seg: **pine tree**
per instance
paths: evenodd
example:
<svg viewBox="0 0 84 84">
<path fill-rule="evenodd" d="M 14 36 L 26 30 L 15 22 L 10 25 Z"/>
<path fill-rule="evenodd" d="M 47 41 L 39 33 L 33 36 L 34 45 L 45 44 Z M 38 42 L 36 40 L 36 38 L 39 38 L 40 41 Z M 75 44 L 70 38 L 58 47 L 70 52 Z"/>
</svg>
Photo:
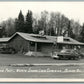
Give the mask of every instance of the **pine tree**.
<svg viewBox="0 0 84 84">
<path fill-rule="evenodd" d="M 51 36 L 55 36 L 55 33 L 54 28 L 51 28 L 51 32 L 50 30 L 51 34 Z"/>
<path fill-rule="evenodd" d="M 15 26 L 14 24 L 15 28 L 16 33 L 17 32 L 19 28 L 18 23 L 18 19 L 16 17 L 15 22 Z"/>
<path fill-rule="evenodd" d="M 79 41 L 84 42 L 84 22 L 82 28 L 80 35 L 81 36 L 81 40 Z"/>
<path fill-rule="evenodd" d="M 18 19 L 15 20 L 15 25 L 16 31 L 20 32 L 24 32 L 24 17 L 21 10 L 20 11 L 20 12 L 18 16 Z"/>
<path fill-rule="evenodd" d="M 74 38 L 75 37 L 73 33 L 73 31 L 71 27 L 71 22 L 69 20 L 68 29 L 68 37 Z"/>
<path fill-rule="evenodd" d="M 0 26 L 0 37 L 1 39 L 4 35 L 5 37 L 6 32 L 5 31 L 5 27 Z"/>
<path fill-rule="evenodd" d="M 33 23 L 32 18 L 32 12 L 28 10 L 28 12 L 26 16 L 25 29 L 24 31 L 27 33 L 33 33 L 33 29 L 32 24 Z"/>
</svg>

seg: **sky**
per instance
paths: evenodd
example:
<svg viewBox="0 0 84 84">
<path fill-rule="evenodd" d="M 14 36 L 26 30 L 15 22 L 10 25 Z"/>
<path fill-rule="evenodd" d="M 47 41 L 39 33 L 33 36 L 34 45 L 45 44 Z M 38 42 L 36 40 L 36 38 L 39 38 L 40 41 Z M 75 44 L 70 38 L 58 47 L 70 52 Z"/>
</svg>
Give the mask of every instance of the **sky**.
<svg viewBox="0 0 84 84">
<path fill-rule="evenodd" d="M 31 1 L 33 2 L 28 1 L 30 2 L 26 1 L 28 2 L 24 1 L 26 2 L 0 2 L 0 22 L 8 19 L 9 18 L 17 18 L 17 17 L 21 9 L 24 16 L 25 16 L 29 9 L 30 10 L 33 12 L 34 16 L 38 17 L 38 16 L 41 12 L 42 11 L 47 10 L 45 11 L 52 12 L 59 12 L 63 14 L 70 19 L 75 19 L 73 20 L 78 21 L 82 24 L 84 21 L 84 2 L 68 2 L 70 1 L 66 2 L 61 2 L 63 1 L 60 2 L 56 1 L 58 2 L 55 1 L 51 2 L 53 1 L 49 2 L 50 1 L 43 2 L 39 1 L 41 2 L 37 2 Z"/>
</svg>

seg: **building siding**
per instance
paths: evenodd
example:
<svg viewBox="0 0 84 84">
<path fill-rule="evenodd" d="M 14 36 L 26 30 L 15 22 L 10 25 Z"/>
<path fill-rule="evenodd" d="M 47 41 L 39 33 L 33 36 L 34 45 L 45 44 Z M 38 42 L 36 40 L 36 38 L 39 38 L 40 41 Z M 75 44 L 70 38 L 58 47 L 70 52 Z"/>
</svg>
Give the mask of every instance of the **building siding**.
<svg viewBox="0 0 84 84">
<path fill-rule="evenodd" d="M 18 35 L 16 35 L 13 39 L 9 41 L 8 45 L 11 47 L 13 47 L 18 53 L 18 51 L 27 52 L 29 48 L 28 43 L 30 42 L 28 41 L 27 41 Z"/>
<path fill-rule="evenodd" d="M 40 49 L 36 49 L 42 52 L 48 53 L 52 52 L 52 44 L 44 43 L 40 43 L 38 44 L 39 48 Z M 38 48 L 38 47 L 37 46 L 37 48 Z"/>
<path fill-rule="evenodd" d="M 33 42 L 26 40 L 19 35 L 18 34 L 16 35 L 10 40 L 8 44 L 10 46 L 8 47 L 13 47 L 17 52 L 21 51 L 22 52 L 28 52 L 30 49 L 30 51 L 34 51 L 36 50 L 38 52 L 52 53 L 50 52 L 54 51 L 58 51 L 62 49 L 64 48 L 62 47 L 70 48 L 74 48 L 74 45 L 72 45 L 64 44 L 66 45 L 62 44 L 57 44 L 57 46 L 53 46 L 53 43 L 41 43 L 37 42 L 37 50 L 36 49 L 35 46 L 35 42 Z M 67 47 L 68 46 L 70 47 Z"/>
</svg>

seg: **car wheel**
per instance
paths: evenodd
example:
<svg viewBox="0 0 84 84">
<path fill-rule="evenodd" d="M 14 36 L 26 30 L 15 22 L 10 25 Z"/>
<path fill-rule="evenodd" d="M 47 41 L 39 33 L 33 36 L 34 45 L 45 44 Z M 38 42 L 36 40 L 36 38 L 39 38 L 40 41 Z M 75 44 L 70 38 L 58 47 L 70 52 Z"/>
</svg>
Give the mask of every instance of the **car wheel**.
<svg viewBox="0 0 84 84">
<path fill-rule="evenodd" d="M 56 61 L 56 58 L 52 58 L 55 59 Z"/>
<path fill-rule="evenodd" d="M 60 57 L 57 59 L 61 60 L 61 57 Z"/>
<path fill-rule="evenodd" d="M 77 58 L 73 57 L 73 61 L 74 60 Z"/>
<path fill-rule="evenodd" d="M 73 58 L 68 58 L 70 60 Z"/>
</svg>

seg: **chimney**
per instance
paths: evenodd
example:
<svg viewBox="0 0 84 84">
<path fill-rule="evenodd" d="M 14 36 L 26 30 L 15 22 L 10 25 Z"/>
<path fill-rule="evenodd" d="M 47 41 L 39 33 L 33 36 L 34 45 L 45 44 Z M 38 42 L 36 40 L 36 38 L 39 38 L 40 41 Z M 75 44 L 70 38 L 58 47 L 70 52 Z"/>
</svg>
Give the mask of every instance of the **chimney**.
<svg viewBox="0 0 84 84">
<path fill-rule="evenodd" d="M 43 36 L 44 34 L 44 30 L 40 30 L 39 33 L 39 34 Z"/>
<path fill-rule="evenodd" d="M 57 36 L 57 42 L 63 42 L 63 36 Z"/>
</svg>

